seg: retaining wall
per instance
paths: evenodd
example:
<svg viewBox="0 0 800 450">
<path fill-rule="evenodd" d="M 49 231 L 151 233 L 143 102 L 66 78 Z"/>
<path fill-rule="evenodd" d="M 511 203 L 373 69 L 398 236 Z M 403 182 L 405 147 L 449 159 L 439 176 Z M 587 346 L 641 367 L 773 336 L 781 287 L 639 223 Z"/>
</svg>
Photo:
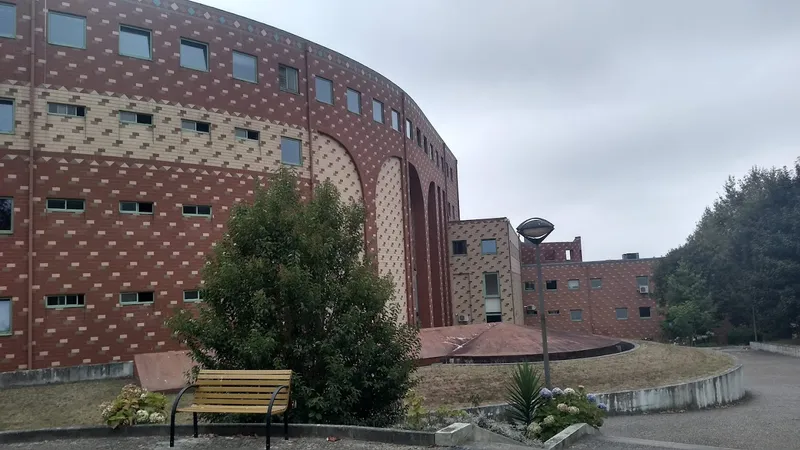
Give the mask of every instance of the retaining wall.
<svg viewBox="0 0 800 450">
<path fill-rule="evenodd" d="M 754 350 L 760 350 L 775 353 L 796 357 L 800 357 L 800 346 L 775 344 L 755 342 L 750 342 L 750 348 Z"/>
<path fill-rule="evenodd" d="M 46 368 L 47 369 L 25 370 L 0 373 L 0 389 L 29 386 L 72 382 L 126 378 L 132 378 L 134 373 L 133 361 L 115 363 Z"/>
</svg>

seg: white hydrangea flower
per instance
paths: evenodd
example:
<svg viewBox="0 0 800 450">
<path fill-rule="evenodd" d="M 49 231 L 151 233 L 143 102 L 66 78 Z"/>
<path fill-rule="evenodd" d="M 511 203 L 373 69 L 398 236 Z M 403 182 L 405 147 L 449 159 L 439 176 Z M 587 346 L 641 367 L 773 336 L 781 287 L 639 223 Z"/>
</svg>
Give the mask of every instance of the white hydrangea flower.
<svg viewBox="0 0 800 450">
<path fill-rule="evenodd" d="M 564 388 L 564 393 L 568 395 L 570 395 L 575 394 L 575 390 L 572 388 L 566 388 L 565 390 Z"/>
<path fill-rule="evenodd" d="M 564 403 L 560 403 L 557 405 L 557 409 L 562 412 L 566 412 L 568 409 L 569 408 L 567 404 Z"/>
<path fill-rule="evenodd" d="M 546 425 L 551 425 L 555 422 L 555 418 L 553 415 L 549 415 L 544 418 L 543 423 Z"/>
<path fill-rule="evenodd" d="M 139 423 L 147 423 L 148 420 L 150 415 L 146 410 L 138 410 L 136 413 L 136 421 Z"/>
<path fill-rule="evenodd" d="M 165 421 L 165 416 L 159 413 L 155 412 L 149 415 L 149 423 L 157 424 L 166 422 Z"/>
<path fill-rule="evenodd" d="M 579 413 L 580 412 L 579 408 L 574 406 L 570 406 L 568 409 L 568 411 L 569 413 L 574 415 Z"/>
</svg>

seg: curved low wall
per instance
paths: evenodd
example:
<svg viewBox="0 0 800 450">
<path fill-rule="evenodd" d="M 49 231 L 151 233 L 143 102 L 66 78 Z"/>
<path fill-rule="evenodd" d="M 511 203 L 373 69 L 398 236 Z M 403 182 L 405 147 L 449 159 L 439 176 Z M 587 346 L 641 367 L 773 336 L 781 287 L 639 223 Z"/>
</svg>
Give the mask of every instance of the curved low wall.
<svg viewBox="0 0 800 450">
<path fill-rule="evenodd" d="M 699 409 L 727 404 L 742 399 L 745 394 L 742 365 L 739 365 L 721 374 L 702 379 L 679 384 L 655 388 L 596 394 L 598 401 L 606 404 L 610 415 L 632 414 L 674 410 Z"/>
<path fill-rule="evenodd" d="M 754 350 L 758 350 L 781 354 L 796 357 L 800 357 L 800 346 L 794 345 L 785 345 L 775 344 L 756 342 L 750 342 L 750 348 Z"/>
</svg>

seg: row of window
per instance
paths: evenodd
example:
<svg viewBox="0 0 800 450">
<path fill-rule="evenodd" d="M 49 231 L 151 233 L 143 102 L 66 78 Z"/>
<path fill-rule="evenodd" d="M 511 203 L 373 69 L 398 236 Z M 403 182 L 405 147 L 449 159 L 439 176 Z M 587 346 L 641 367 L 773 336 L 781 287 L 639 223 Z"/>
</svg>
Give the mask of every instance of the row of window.
<svg viewBox="0 0 800 450">
<path fill-rule="evenodd" d="M 497 254 L 497 244 L 496 239 L 482 239 L 480 246 L 481 250 L 481 254 L 490 255 Z M 467 240 L 453 240 L 452 243 L 452 254 L 456 256 L 467 255 Z"/>
<path fill-rule="evenodd" d="M 580 290 L 580 279 L 571 279 L 567 281 L 567 286 L 568 290 Z M 649 286 L 649 276 L 636 276 L 637 287 L 644 287 Z M 546 280 L 545 285 L 545 289 L 548 291 L 554 291 L 558 289 L 558 280 Z M 594 290 L 602 288 L 602 278 L 590 278 L 590 287 Z M 525 291 L 535 291 L 535 281 L 524 281 L 523 286 Z"/>
<path fill-rule="evenodd" d="M 46 209 L 51 212 L 81 213 L 85 211 L 86 203 L 85 199 L 72 199 L 48 198 L 46 201 Z M 14 211 L 13 202 L 13 198 L 7 197 L 0 197 L 0 234 L 11 234 L 13 231 L 13 215 Z M 137 214 L 150 215 L 154 214 L 154 204 L 150 202 L 126 201 L 119 201 L 119 212 L 126 214 Z M 211 217 L 212 213 L 212 209 L 210 205 L 182 205 L 182 215 L 190 217 Z"/>
<path fill-rule="evenodd" d="M 615 316 L 617 320 L 627 320 L 629 317 L 627 307 L 617 307 L 615 310 Z M 652 316 L 652 309 L 648 306 L 641 307 L 638 307 L 639 315 L 639 319 L 650 319 Z M 570 320 L 572 321 L 579 322 L 583 320 L 582 314 L 584 310 L 580 309 L 570 309 Z M 526 307 L 526 314 L 531 315 L 538 315 L 538 311 L 534 308 Z M 556 309 L 554 310 L 548 310 L 546 315 L 551 316 L 560 315 L 560 309 Z"/>
<path fill-rule="evenodd" d="M 49 11 L 47 18 L 48 44 L 82 49 L 86 49 L 86 17 L 61 12 Z M 152 60 L 152 31 L 147 29 L 121 24 L 119 28 L 119 55 L 148 60 Z M 207 43 L 185 38 L 180 38 L 180 67 L 206 72 L 210 70 L 209 48 Z M 258 83 L 258 58 L 252 55 L 232 50 L 231 74 L 234 79 L 254 83 Z M 279 89 L 288 93 L 299 94 L 299 69 L 281 64 L 278 66 Z M 0 3 L 0 37 L 16 38 L 16 10 L 15 5 Z M 316 75 L 315 80 L 315 97 L 318 102 L 334 105 L 333 81 Z M 6 100 L 0 100 L 0 133 L 13 133 L 13 102 Z M 347 87 L 346 96 L 346 106 L 348 111 L 361 115 L 362 110 L 361 92 Z M 440 158 L 438 150 L 434 152 L 433 143 L 428 150 L 427 137 L 424 137 L 424 151 L 453 180 L 453 171 L 446 162 L 443 154 Z M 372 117 L 374 121 L 382 124 L 386 123 L 384 103 L 378 99 L 372 98 Z M 126 113 L 124 121 L 135 123 L 152 124 L 152 116 Z M 396 132 L 401 132 L 400 115 L 398 111 L 390 109 L 390 125 Z M 85 111 L 76 111 L 76 106 L 63 105 L 63 111 L 58 114 L 83 116 Z M 412 126 L 411 120 L 406 120 L 406 134 L 411 140 Z M 419 128 L 417 128 L 417 144 L 422 147 L 422 140 Z M 251 139 L 246 132 L 243 139 Z"/>
</svg>

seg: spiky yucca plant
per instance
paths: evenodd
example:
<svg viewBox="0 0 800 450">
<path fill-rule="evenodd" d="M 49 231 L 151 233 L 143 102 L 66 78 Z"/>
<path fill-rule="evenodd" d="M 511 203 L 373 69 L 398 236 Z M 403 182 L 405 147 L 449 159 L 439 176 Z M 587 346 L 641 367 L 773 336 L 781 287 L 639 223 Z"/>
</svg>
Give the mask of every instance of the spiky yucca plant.
<svg viewBox="0 0 800 450">
<path fill-rule="evenodd" d="M 506 401 L 509 406 L 509 415 L 511 419 L 526 426 L 530 425 L 533 421 L 535 416 L 536 409 L 544 402 L 540 395 L 542 384 L 539 371 L 532 365 L 526 362 L 515 367 L 506 384 Z"/>
</svg>

